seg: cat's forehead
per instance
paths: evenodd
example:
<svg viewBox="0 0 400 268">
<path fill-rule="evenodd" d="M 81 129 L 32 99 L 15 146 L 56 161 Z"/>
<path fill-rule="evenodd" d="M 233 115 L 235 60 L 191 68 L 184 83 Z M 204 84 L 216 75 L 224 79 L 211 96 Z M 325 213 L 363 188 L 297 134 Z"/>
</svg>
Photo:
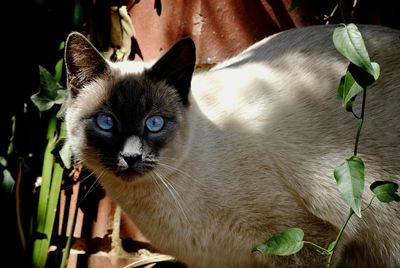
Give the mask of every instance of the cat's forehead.
<svg viewBox="0 0 400 268">
<path fill-rule="evenodd" d="M 162 81 L 154 81 L 144 73 L 140 74 L 124 74 L 113 81 L 109 86 L 110 93 L 105 103 L 109 107 L 118 113 L 130 113 L 133 115 L 138 115 L 151 112 L 154 113 L 160 112 L 174 114 L 176 111 L 179 100 L 178 96 L 175 90 Z"/>
<path fill-rule="evenodd" d="M 106 79 L 98 79 L 87 85 L 76 98 L 72 98 L 69 104 L 77 110 L 82 118 L 88 118 L 93 116 L 100 111 L 109 111 L 118 116 L 135 118 L 140 119 L 151 113 L 161 115 L 172 118 L 176 117 L 182 104 L 175 89 L 170 86 L 164 81 L 155 81 L 145 73 L 147 71 L 131 73 L 123 73 L 114 69 L 113 73 Z"/>
</svg>

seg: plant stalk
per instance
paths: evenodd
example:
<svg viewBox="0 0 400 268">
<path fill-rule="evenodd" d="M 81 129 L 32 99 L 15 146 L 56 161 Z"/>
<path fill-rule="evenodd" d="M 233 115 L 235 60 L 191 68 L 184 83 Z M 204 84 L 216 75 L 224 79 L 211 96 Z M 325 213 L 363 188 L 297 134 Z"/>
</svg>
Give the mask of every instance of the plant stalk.
<svg viewBox="0 0 400 268">
<path fill-rule="evenodd" d="M 356 136 L 354 151 L 354 156 L 357 156 L 358 150 L 359 139 L 360 137 L 361 131 L 364 121 L 365 106 L 366 102 L 366 88 L 364 88 L 363 91 L 363 97 L 362 101 L 361 114 L 359 118 L 360 122 L 358 126 L 358 127 L 357 131 Z"/>
<path fill-rule="evenodd" d="M 350 209 L 349 213 L 345 222 L 341 228 L 334 242 L 335 243 L 333 248 L 332 249 L 328 259 L 328 263 L 327 267 L 330 268 L 332 267 L 332 263 L 333 257 L 337 247 L 338 243 L 341 238 L 344 231 L 350 219 L 354 213 L 354 212 L 350 207 Z"/>
<path fill-rule="evenodd" d="M 32 256 L 32 266 L 41 268 L 45 267 L 52 235 L 59 197 L 62 176 L 63 174 L 63 169 L 61 165 L 56 162 L 53 153 L 57 138 L 57 118 L 55 112 L 49 120 L 47 136 L 48 142 L 45 150 L 42 173 L 42 183 L 40 189 L 38 205 L 38 209 L 36 217 L 36 225 L 34 226 Z"/>
<path fill-rule="evenodd" d="M 67 261 L 69 257 L 70 253 L 71 246 L 72 242 L 73 235 L 75 228 L 76 222 L 79 206 L 78 207 L 78 202 L 76 202 L 76 205 L 73 217 L 72 224 L 69 236 L 68 237 L 66 245 L 64 249 L 64 250 L 61 263 L 60 268 L 64 268 L 67 267 Z"/>
<path fill-rule="evenodd" d="M 330 252 L 326 249 L 316 244 L 309 241 L 303 241 L 304 244 L 308 244 L 316 248 L 321 254 L 326 255 L 330 254 Z"/>
</svg>

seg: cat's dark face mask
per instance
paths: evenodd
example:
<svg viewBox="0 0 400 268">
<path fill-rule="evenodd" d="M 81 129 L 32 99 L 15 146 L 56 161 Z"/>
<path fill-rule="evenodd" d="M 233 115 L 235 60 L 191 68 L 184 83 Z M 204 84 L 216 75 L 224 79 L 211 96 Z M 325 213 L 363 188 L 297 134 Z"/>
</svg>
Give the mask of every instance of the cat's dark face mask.
<svg viewBox="0 0 400 268">
<path fill-rule="evenodd" d="M 110 65 L 92 45 L 81 35 L 77 33 L 72 33 L 67 40 L 65 59 L 70 90 L 69 113 L 67 109 L 67 129 L 71 140 L 76 142 L 71 144 L 79 160 L 96 168 L 104 168 L 124 179 L 129 180 L 153 170 L 163 158 L 163 151 L 172 151 L 173 143 L 182 140 L 185 117 L 185 111 L 189 104 L 188 94 L 195 63 L 195 48 L 192 40 L 186 39 L 179 41 L 159 60 L 151 67 L 135 74 L 115 67 L 119 65 Z M 74 127 L 68 121 L 76 122 Z M 85 141 L 79 142 L 78 138 Z"/>
<path fill-rule="evenodd" d="M 87 137 L 87 145 L 97 151 L 102 164 L 122 178 L 131 178 L 149 171 L 153 170 L 159 161 L 160 153 L 175 136 L 182 122 L 185 107 L 175 89 L 163 82 L 155 82 L 146 75 L 126 75 L 112 85 L 112 92 L 107 100 L 94 114 L 87 119 L 85 133 Z"/>
</svg>

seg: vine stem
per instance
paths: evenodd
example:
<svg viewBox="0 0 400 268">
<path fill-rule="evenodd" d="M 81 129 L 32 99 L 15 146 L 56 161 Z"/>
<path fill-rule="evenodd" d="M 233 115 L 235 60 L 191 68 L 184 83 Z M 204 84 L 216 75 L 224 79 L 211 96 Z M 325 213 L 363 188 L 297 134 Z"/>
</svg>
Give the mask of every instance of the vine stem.
<svg viewBox="0 0 400 268">
<path fill-rule="evenodd" d="M 334 245 L 329 256 L 328 261 L 328 268 L 330 268 L 332 267 L 332 263 L 333 257 L 335 253 L 337 246 L 338 242 L 341 238 L 345 228 L 347 225 L 350 219 L 354 213 L 354 212 L 350 207 L 349 213 L 345 222 L 341 228 L 340 231 L 337 236 L 334 242 Z"/>
<path fill-rule="evenodd" d="M 361 130 L 364 122 L 364 118 L 366 99 L 366 88 L 364 88 L 363 91 L 363 97 L 362 101 L 361 114 L 359 118 L 358 118 L 360 121 L 360 123 L 359 123 L 356 135 L 355 145 L 354 150 L 354 156 L 357 156 L 358 151 L 359 137 L 360 139 Z"/>
<path fill-rule="evenodd" d="M 361 213 L 362 212 L 369 208 L 371 205 L 373 201 L 376 196 L 377 195 L 373 195 L 373 197 L 371 198 L 369 203 L 365 208 L 361 209 Z"/>
<path fill-rule="evenodd" d="M 360 117 L 355 117 L 360 120 L 357 130 L 356 134 L 354 150 L 354 156 L 357 156 L 358 150 L 359 139 L 361 134 L 361 130 L 364 122 L 365 107 L 366 101 L 366 89 L 364 86 L 363 91 L 363 97 L 362 102 L 361 113 Z M 350 209 L 349 213 L 345 222 L 341 228 L 339 233 L 335 240 L 336 241 L 333 241 L 334 245 L 332 249 L 329 253 L 328 264 L 328 268 L 331 268 L 332 266 L 333 257 L 335 253 L 337 246 L 337 245 L 343 234 L 344 230 L 346 227 L 350 219 L 354 213 L 354 212 L 350 207 Z M 369 207 L 372 202 L 373 198 L 372 198 L 369 204 L 365 209 Z"/>
<path fill-rule="evenodd" d="M 303 241 L 304 244 L 308 244 L 313 246 L 313 247 L 317 248 L 318 251 L 323 254 L 326 255 L 330 254 L 330 251 L 320 246 L 309 241 Z"/>
</svg>

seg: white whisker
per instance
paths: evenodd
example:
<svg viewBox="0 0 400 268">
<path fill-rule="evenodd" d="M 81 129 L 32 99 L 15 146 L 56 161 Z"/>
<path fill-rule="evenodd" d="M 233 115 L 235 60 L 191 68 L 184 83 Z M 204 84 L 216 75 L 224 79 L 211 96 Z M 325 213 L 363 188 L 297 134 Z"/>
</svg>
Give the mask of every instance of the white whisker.
<svg viewBox="0 0 400 268">
<path fill-rule="evenodd" d="M 193 184 L 194 183 L 202 187 L 208 188 L 206 187 L 208 186 L 204 185 L 204 181 L 198 179 L 194 177 L 183 171 L 182 170 L 168 164 L 158 162 L 158 168 L 160 169 L 164 169 L 167 171 L 175 173 L 180 176 L 175 177 L 177 178 L 175 179 L 179 179 L 179 177 L 185 178 L 191 180 L 186 182 L 190 183 L 189 182 Z"/>
<path fill-rule="evenodd" d="M 82 179 L 80 179 L 80 183 L 83 183 L 85 181 L 94 174 L 94 172 L 90 172 L 89 174 Z"/>
<path fill-rule="evenodd" d="M 63 190 L 69 190 L 73 188 L 77 182 L 82 183 L 92 176 L 94 173 L 95 172 L 91 172 L 83 178 L 78 180 L 79 181 L 74 181 L 71 185 L 63 187 Z"/>
<path fill-rule="evenodd" d="M 79 207 L 89 194 L 94 191 L 99 184 L 98 181 L 104 173 L 106 171 L 103 169 L 98 176 L 97 175 L 95 180 L 83 197 L 82 197 L 78 200 L 77 205 Z M 85 180 L 91 176 L 95 172 L 91 172 L 89 175 L 84 178 L 84 180 Z"/>
<path fill-rule="evenodd" d="M 171 170 L 172 171 L 174 171 L 192 180 L 194 180 L 194 178 L 188 174 L 181 170 L 177 168 L 170 165 L 164 163 L 158 162 L 158 166 L 159 165 Z"/>
<path fill-rule="evenodd" d="M 162 188 L 163 190 L 164 186 L 163 184 L 160 184 L 159 179 L 154 176 L 156 175 L 152 172 L 150 172 L 151 178 L 152 176 L 154 183 L 155 181 L 156 187 L 155 187 L 157 191 L 157 192 L 161 194 L 162 192 Z"/>
<path fill-rule="evenodd" d="M 178 192 L 170 182 L 159 173 L 158 174 L 155 170 L 151 171 L 158 177 L 170 193 L 175 202 L 178 206 L 188 223 L 190 223 L 189 219 L 180 201 L 178 200 L 184 201 Z"/>
</svg>

